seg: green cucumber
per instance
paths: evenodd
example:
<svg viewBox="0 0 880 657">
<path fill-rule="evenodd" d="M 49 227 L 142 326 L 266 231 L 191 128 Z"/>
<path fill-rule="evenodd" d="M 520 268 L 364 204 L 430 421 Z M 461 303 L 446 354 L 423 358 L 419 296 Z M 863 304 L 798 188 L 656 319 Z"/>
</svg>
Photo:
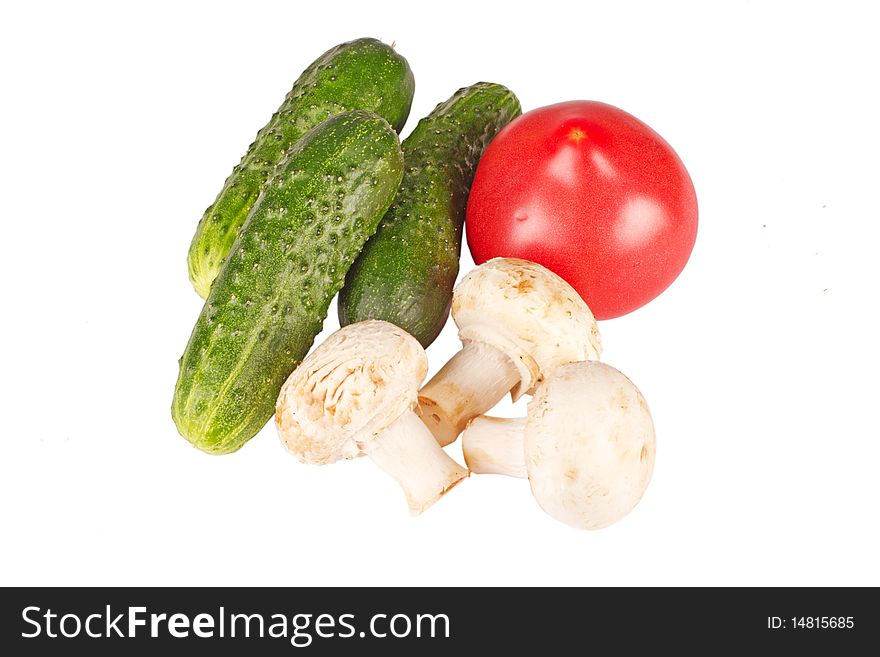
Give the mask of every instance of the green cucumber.
<svg viewBox="0 0 880 657">
<path fill-rule="evenodd" d="M 460 90 L 421 121 L 402 145 L 406 170 L 402 184 L 394 203 L 348 273 L 338 301 L 339 324 L 344 325 L 368 319 L 381 319 L 395 324 L 412 334 L 425 347 L 431 344 L 445 324 L 458 271 L 463 227 L 468 195 L 478 161 L 490 141 L 504 126 L 522 112 L 515 95 L 502 85 L 479 83 Z"/>
<path fill-rule="evenodd" d="M 302 73 L 278 110 L 260 131 L 239 164 L 234 168 L 213 204 L 206 209 L 191 243 L 188 258 L 189 277 L 199 295 L 205 299 L 221 266 L 262 187 L 289 148 L 308 130 L 335 114 L 357 109 L 371 111 L 383 117 L 398 131 L 404 126 L 409 113 L 414 91 L 414 79 L 407 61 L 390 47 L 374 39 L 365 38 L 341 44 L 323 54 Z"/>
<path fill-rule="evenodd" d="M 307 133 L 294 147 L 265 187 L 234 244 L 206 300 L 182 357 L 172 405 L 172 416 L 181 435 L 203 451 L 216 454 L 234 452 L 258 432 L 272 415 L 281 385 L 306 354 L 320 330 L 332 298 L 342 286 L 346 272 L 392 202 L 403 175 L 403 158 L 396 133 L 383 118 L 361 110 L 334 116 Z"/>
</svg>

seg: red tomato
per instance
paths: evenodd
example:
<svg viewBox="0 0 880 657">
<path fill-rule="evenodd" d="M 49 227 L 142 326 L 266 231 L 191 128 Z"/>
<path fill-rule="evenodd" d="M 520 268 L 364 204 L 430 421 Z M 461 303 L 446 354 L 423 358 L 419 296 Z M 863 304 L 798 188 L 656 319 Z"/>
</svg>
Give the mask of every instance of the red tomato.
<svg viewBox="0 0 880 657">
<path fill-rule="evenodd" d="M 649 302 L 667 288 L 684 268 L 696 239 L 698 210 L 695 192 L 686 168 L 671 147 L 647 125 L 620 109 L 599 102 L 570 101 L 529 111 L 503 129 L 490 144 L 478 166 L 469 199 L 466 222 L 467 241 L 476 264 L 498 256 L 517 257 L 540 263 L 567 280 L 587 302 L 597 319 L 607 319 L 626 314 Z"/>
</svg>

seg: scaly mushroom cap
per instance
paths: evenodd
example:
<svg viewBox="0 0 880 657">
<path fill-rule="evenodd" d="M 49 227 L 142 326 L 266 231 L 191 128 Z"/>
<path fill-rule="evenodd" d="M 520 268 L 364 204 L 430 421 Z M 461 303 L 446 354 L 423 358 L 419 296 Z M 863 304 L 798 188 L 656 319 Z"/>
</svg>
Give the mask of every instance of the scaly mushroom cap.
<svg viewBox="0 0 880 657">
<path fill-rule="evenodd" d="M 390 323 L 376 320 L 369 320 L 349 325 L 337 331 L 305 358 L 283 385 L 276 406 L 276 424 L 280 438 L 286 447 L 303 462 L 320 465 L 362 455 L 364 445 L 417 403 L 417 392 L 427 373 L 427 359 L 423 348 L 410 334 Z"/>
<path fill-rule="evenodd" d="M 544 267 L 529 261 L 512 258 L 495 258 L 473 269 L 460 283 L 455 291 L 451 311 L 462 342 L 477 341 L 488 343 L 504 352 L 516 366 L 521 380 L 511 392 L 514 401 L 525 393 L 532 393 L 542 377 L 542 372 L 549 372 L 568 362 L 599 359 L 601 352 L 601 339 L 593 314 L 578 293 L 563 279 Z"/>
<path fill-rule="evenodd" d="M 651 478 L 655 453 L 655 436 L 653 423 L 645 400 L 633 383 L 616 369 L 603 363 L 592 361 L 567 364 L 550 373 L 529 402 L 525 433 L 525 459 L 533 494 L 542 508 L 556 519 L 579 528 L 596 529 L 609 525 L 626 515 L 640 500 Z"/>
</svg>

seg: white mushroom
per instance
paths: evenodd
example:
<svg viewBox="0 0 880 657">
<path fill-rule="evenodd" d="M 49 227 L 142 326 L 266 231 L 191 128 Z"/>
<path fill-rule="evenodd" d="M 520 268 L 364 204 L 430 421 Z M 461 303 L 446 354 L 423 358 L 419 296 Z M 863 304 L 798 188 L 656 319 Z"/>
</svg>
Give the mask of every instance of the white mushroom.
<svg viewBox="0 0 880 657">
<path fill-rule="evenodd" d="M 544 511 L 561 521 L 578 528 L 597 529 L 610 525 L 629 513 L 640 500 L 651 478 L 655 453 L 655 434 L 652 420 L 644 397 L 630 380 L 611 366 L 595 361 L 568 364 L 552 372 L 538 388 L 529 402 L 527 419 L 475 418 L 462 435 L 465 460 L 472 472 L 528 476 L 533 494 Z"/>
<path fill-rule="evenodd" d="M 514 258 L 496 258 L 477 267 L 464 277 L 455 290 L 452 303 L 452 316 L 458 328 L 463 347 L 419 392 L 419 413 L 440 444 L 444 446 L 454 442 L 469 420 L 486 412 L 509 392 L 515 400 L 525 393 L 531 393 L 542 378 L 542 374 L 568 362 L 598 359 L 602 352 L 599 331 L 590 309 L 573 288 L 560 277 L 538 264 Z"/>
<path fill-rule="evenodd" d="M 337 331 L 311 353 L 289 377 L 280 391 L 276 408 L 276 427 L 285 446 L 304 463 L 321 465 L 366 454 L 383 470 L 395 479 L 404 491 L 411 512 L 418 515 L 469 474 L 444 452 L 413 410 L 417 402 L 417 391 L 427 372 L 427 361 L 423 348 L 410 334 L 388 322 L 370 320 L 349 325 Z"/>
</svg>

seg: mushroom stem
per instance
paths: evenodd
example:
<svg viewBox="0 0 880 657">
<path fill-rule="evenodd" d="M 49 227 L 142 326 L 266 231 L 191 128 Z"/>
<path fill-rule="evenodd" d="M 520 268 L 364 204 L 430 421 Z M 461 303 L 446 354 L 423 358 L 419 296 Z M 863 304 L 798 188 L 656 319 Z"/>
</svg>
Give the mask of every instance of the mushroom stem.
<svg viewBox="0 0 880 657">
<path fill-rule="evenodd" d="M 525 459 L 524 444 L 526 418 L 501 418 L 481 416 L 472 420 L 466 428 L 462 437 L 462 445 L 465 461 L 470 471 L 476 474 L 498 474 L 522 478 L 528 477 Z"/>
<path fill-rule="evenodd" d="M 425 425 L 413 411 L 407 411 L 380 433 L 378 437 L 363 446 L 365 452 L 378 467 L 395 479 L 405 493 L 411 515 L 419 515 L 468 475 L 468 471 L 457 463 L 444 452 Z"/>
<path fill-rule="evenodd" d="M 467 342 L 419 392 L 419 413 L 423 421 L 442 447 L 454 442 L 469 420 L 484 413 L 490 409 L 521 380 L 519 373 L 509 357 L 500 350 L 484 342 Z"/>
</svg>

